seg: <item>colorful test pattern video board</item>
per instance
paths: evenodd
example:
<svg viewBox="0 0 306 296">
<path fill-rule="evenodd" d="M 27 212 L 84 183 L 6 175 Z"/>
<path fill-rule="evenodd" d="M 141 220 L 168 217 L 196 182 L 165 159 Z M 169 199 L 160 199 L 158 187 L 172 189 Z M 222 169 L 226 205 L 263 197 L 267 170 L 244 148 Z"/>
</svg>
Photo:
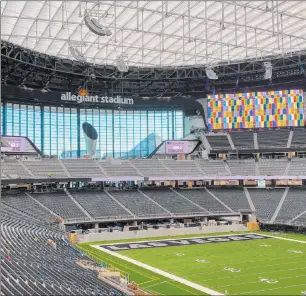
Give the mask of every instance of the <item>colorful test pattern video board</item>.
<svg viewBox="0 0 306 296">
<path fill-rule="evenodd" d="M 282 90 L 280 91 L 258 92 L 227 94 L 218 94 L 208 96 L 208 128 L 212 130 L 225 129 L 238 129 L 261 128 L 288 127 L 297 127 L 304 126 L 303 101 L 303 90 Z"/>
</svg>

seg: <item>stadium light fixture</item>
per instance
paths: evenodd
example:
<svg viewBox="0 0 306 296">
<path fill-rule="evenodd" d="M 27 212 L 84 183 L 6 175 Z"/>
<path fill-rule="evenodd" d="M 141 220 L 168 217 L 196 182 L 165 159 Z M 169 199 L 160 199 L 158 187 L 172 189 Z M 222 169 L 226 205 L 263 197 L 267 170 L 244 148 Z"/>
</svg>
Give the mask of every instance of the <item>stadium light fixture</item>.
<svg viewBox="0 0 306 296">
<path fill-rule="evenodd" d="M 84 16 L 84 21 L 89 30 L 93 32 L 95 34 L 99 36 L 111 36 L 112 34 L 112 32 L 104 25 L 100 23 L 99 22 L 97 19 L 93 18 L 88 14 L 86 14 L 85 18 Z"/>
<path fill-rule="evenodd" d="M 127 64 L 124 60 L 122 56 L 118 56 L 116 59 L 116 63 L 118 71 L 121 72 L 128 72 L 129 68 Z"/>
<path fill-rule="evenodd" d="M 70 52 L 73 57 L 74 58 L 78 61 L 82 62 L 86 62 L 86 58 L 85 57 L 76 47 L 72 46 L 69 47 Z"/>
<path fill-rule="evenodd" d="M 209 79 L 213 80 L 217 80 L 218 78 L 218 76 L 212 68 L 213 67 L 208 67 L 204 70 L 206 70 L 206 74 Z"/>
<path fill-rule="evenodd" d="M 265 68 L 264 80 L 265 79 L 271 79 L 272 77 L 272 66 L 271 62 L 264 62 L 264 64 L 263 64 Z"/>
</svg>

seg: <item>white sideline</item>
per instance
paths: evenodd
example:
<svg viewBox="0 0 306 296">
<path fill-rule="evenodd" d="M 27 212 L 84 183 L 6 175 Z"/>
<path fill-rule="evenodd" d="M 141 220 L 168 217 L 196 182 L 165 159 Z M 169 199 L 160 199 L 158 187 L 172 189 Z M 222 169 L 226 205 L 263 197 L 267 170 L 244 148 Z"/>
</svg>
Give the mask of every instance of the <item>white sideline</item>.
<svg viewBox="0 0 306 296">
<path fill-rule="evenodd" d="M 306 241 L 296 240 L 297 239 L 284 238 L 282 237 L 269 235 L 263 234 L 260 233 L 261 236 L 264 236 L 272 238 L 284 240 L 296 242 L 306 244 Z"/>
<path fill-rule="evenodd" d="M 159 269 L 143 263 L 123 255 L 116 252 L 111 251 L 99 246 L 95 245 L 91 245 L 91 247 L 93 247 L 99 250 L 107 253 L 111 255 L 119 258 L 136 265 L 156 273 L 175 281 L 176 281 L 190 287 L 208 294 L 211 295 L 225 295 L 221 293 L 208 288 L 197 284 L 182 278 L 169 273 Z"/>
</svg>

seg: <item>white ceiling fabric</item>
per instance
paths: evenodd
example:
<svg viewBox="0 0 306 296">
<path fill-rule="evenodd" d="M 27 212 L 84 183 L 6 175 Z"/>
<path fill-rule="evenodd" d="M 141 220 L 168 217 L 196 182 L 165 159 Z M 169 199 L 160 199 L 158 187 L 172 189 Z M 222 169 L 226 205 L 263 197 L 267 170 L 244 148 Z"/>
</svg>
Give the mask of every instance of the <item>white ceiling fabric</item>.
<svg viewBox="0 0 306 296">
<path fill-rule="evenodd" d="M 290 54 L 306 49 L 306 1 L 275 1 L 86 1 L 1 1 L 1 39 L 39 52 L 63 58 L 73 59 L 69 50 L 69 45 L 76 46 L 84 55 L 88 63 L 103 64 L 114 64 L 117 55 L 123 55 L 129 66 L 150 67 L 171 66 L 210 65 L 229 63 L 250 59 L 257 59 Z M 87 28 L 84 22 L 84 15 L 86 11 L 106 24 L 112 32 L 111 37 L 98 37 Z"/>
</svg>

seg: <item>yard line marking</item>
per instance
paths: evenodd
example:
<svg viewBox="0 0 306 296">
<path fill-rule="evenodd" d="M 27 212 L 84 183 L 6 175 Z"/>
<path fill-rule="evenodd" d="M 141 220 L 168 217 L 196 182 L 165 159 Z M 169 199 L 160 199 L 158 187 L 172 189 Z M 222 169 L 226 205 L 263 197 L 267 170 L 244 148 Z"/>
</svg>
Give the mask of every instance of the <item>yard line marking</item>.
<svg viewBox="0 0 306 296">
<path fill-rule="evenodd" d="M 225 265 L 225 264 L 220 265 L 216 264 L 215 265 L 209 266 L 206 267 L 207 271 L 205 272 L 193 272 L 192 276 L 193 275 L 214 275 L 217 273 L 221 273 L 222 271 L 223 270 L 211 271 L 208 269 L 212 268 L 215 270 L 215 267 L 221 266 L 219 267 L 221 267 Z M 297 262 L 290 262 L 275 264 L 269 265 L 265 265 L 265 267 L 281 266 L 291 264 L 289 265 L 293 265 L 301 262 L 299 261 Z M 263 267 L 261 266 L 254 266 L 256 267 L 243 268 L 244 271 L 248 271 L 254 269 L 260 269 Z M 179 271 L 184 270 L 186 269 L 176 269 L 176 271 Z M 194 266 L 193 270 L 196 270 L 201 268 L 195 268 Z M 283 258 L 277 258 L 277 260 L 281 260 Z M 288 258 L 293 258 L 291 257 L 290 257 Z M 263 262 L 262 260 L 261 262 Z M 238 262 L 237 264 L 239 264 Z M 231 277 L 233 277 L 232 275 Z"/>
<path fill-rule="evenodd" d="M 297 268 L 281 270 L 271 271 L 260 272 L 260 273 L 257 272 L 253 274 L 244 274 L 237 276 L 229 276 L 217 278 L 216 277 L 210 278 L 203 280 L 201 280 L 201 282 L 205 282 L 209 281 L 220 280 L 236 278 L 248 277 L 250 276 L 263 275 L 267 274 L 270 275 L 274 273 L 278 273 L 286 271 L 302 270 L 306 269 L 306 267 L 301 267 L 303 268 Z M 306 275 L 302 275 L 302 276 L 306 276 Z M 220 271 L 218 272 L 223 272 L 221 271 Z M 243 284 L 245 284 L 244 282 Z"/>
<path fill-rule="evenodd" d="M 304 241 L 293 239 L 287 238 L 276 236 L 268 235 L 264 234 L 260 234 L 260 235 L 268 237 L 273 238 L 284 240 L 296 242 L 306 244 L 306 241 Z M 254 232 L 253 234 L 255 234 Z"/>
<path fill-rule="evenodd" d="M 157 279 L 153 279 L 146 281 L 138 284 L 138 285 L 142 285 L 155 281 L 159 280 Z"/>
<path fill-rule="evenodd" d="M 255 284 L 260 282 L 258 281 L 254 281 L 250 282 L 245 282 L 241 283 L 240 281 L 240 283 L 227 285 L 220 286 L 220 288 L 231 287 L 243 286 L 249 284 Z M 306 276 L 306 275 L 302 275 L 298 276 L 288 277 L 278 278 L 278 280 L 289 279 L 301 278 Z M 280 288 L 282 288 L 281 286 Z"/>
<path fill-rule="evenodd" d="M 145 288 L 149 288 L 160 284 L 167 283 L 167 281 L 162 281 L 164 282 L 158 282 L 150 285 Z"/>
<path fill-rule="evenodd" d="M 256 290 L 240 293 L 235 293 L 235 295 L 239 295 L 252 294 L 259 292 L 271 291 L 273 290 L 284 289 L 294 287 L 299 287 L 306 286 L 306 284 L 299 284 L 297 285 L 293 285 L 282 287 L 270 288 L 268 289 Z"/>
<path fill-rule="evenodd" d="M 100 246 L 92 245 L 92 247 L 116 257 L 141 267 L 156 273 L 185 285 L 205 293 L 211 295 L 216 295 L 220 296 L 225 294 L 221 293 L 203 286 L 197 284 L 180 277 L 174 275 L 159 269 L 143 263 L 123 255 L 116 252 L 111 251 Z"/>
</svg>

